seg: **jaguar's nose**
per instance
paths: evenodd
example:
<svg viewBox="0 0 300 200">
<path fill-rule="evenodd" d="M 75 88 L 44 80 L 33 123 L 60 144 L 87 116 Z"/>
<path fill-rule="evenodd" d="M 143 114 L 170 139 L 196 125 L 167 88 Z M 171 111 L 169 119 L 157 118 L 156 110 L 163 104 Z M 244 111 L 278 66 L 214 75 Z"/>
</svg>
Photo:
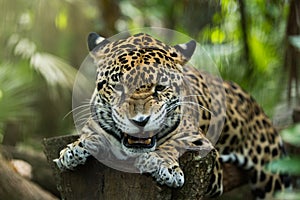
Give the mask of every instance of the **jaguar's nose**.
<svg viewBox="0 0 300 200">
<path fill-rule="evenodd" d="M 131 121 L 134 125 L 138 126 L 143 127 L 147 124 L 150 118 L 150 116 L 146 116 L 148 117 L 140 117 L 136 119 L 131 119 Z"/>
</svg>

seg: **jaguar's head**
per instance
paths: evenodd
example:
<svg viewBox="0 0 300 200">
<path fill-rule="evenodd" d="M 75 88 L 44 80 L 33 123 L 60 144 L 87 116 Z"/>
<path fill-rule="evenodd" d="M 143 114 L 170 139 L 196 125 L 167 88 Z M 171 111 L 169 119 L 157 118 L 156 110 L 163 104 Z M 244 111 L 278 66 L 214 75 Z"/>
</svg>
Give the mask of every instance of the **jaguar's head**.
<svg viewBox="0 0 300 200">
<path fill-rule="evenodd" d="M 90 52 L 97 66 L 97 71 L 96 88 L 91 103 L 91 108 L 94 120 L 107 132 L 113 136 L 118 142 L 126 153 L 131 154 L 153 151 L 158 144 L 170 136 L 169 134 L 176 129 L 182 116 L 182 111 L 179 103 L 180 97 L 185 95 L 187 84 L 183 76 L 183 67 L 188 61 L 194 52 L 196 45 L 195 41 L 191 41 L 187 43 L 173 46 L 169 46 L 155 39 L 149 35 L 142 33 L 123 39 L 111 42 L 101 37 L 94 33 L 90 33 L 88 40 L 88 44 Z"/>
</svg>

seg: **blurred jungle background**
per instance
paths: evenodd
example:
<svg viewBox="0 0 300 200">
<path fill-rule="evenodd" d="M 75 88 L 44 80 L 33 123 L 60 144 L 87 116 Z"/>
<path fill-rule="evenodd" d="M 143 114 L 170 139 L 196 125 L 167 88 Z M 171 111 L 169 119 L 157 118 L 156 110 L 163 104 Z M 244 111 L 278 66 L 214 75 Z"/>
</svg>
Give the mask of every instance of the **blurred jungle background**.
<svg viewBox="0 0 300 200">
<path fill-rule="evenodd" d="M 134 28 L 148 27 L 152 26 L 173 29 L 190 36 L 198 41 L 206 50 L 218 67 L 223 79 L 235 81 L 254 96 L 280 129 L 291 128 L 287 130 L 287 136 L 297 147 L 300 133 L 298 125 L 292 126 L 299 117 L 299 93 L 300 35 L 300 1 L 294 0 L 178 0 L 146 0 L 142 1 L 124 0 L 55 0 L 51 1 L 39 0 L 0 0 L 0 43 L 2 48 L 0 54 L 0 143 L 3 147 L 1 151 L 5 159 L 18 158 L 29 162 L 33 154 L 43 160 L 41 140 L 44 138 L 75 133 L 72 114 L 68 114 L 72 108 L 72 89 L 76 72 L 87 55 L 86 39 L 89 32 L 94 31 L 104 36 L 109 37 L 119 32 Z M 55 186 L 51 188 L 47 172 L 41 176 L 42 168 L 37 166 L 38 173 L 33 171 L 31 179 L 40 186 L 56 195 Z M 13 165 L 13 169 L 17 171 L 17 166 Z M 296 174 L 300 172 L 297 168 Z"/>
</svg>

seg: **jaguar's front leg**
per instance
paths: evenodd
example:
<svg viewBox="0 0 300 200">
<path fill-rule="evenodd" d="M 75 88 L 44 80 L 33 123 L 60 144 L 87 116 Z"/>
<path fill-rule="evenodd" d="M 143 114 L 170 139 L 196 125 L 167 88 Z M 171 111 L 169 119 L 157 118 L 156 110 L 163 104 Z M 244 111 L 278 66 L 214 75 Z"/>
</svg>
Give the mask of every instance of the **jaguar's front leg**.
<svg viewBox="0 0 300 200">
<path fill-rule="evenodd" d="M 83 127 L 82 132 L 79 139 L 76 141 L 67 145 L 65 148 L 60 151 L 59 158 L 53 160 L 61 171 L 68 170 L 66 169 L 72 170 L 79 165 L 84 164 L 89 156 L 92 155 L 98 159 L 104 158 L 108 153 L 110 145 L 109 141 L 106 136 L 102 130 L 94 130 L 92 125 L 90 124 L 94 122 L 89 122 Z"/>
<path fill-rule="evenodd" d="M 84 147 L 82 142 L 81 142 L 79 138 L 78 140 L 74 142 L 67 145 L 64 149 L 60 151 L 60 155 L 59 158 L 53 160 L 61 171 L 68 170 L 66 169 L 72 170 L 77 166 L 85 163 L 90 154 Z"/>
<path fill-rule="evenodd" d="M 181 187 L 184 183 L 184 174 L 178 164 L 176 156 L 173 157 L 167 153 L 162 151 L 155 151 L 157 152 L 153 152 L 145 153 L 138 157 L 136 161 L 135 165 L 139 170 L 142 173 L 151 173 L 157 182 L 161 184 L 165 184 L 170 187 Z"/>
<path fill-rule="evenodd" d="M 156 151 L 152 152 L 145 153 L 138 157 L 134 165 L 139 169 L 141 173 L 151 173 L 158 183 L 167 185 L 171 187 L 181 187 L 184 183 L 184 174 L 179 165 L 178 160 L 181 155 L 186 151 L 198 151 L 201 157 L 205 154 L 209 152 L 213 147 L 209 141 L 198 132 L 188 131 L 184 131 L 177 134 L 166 142 L 159 146 Z"/>
</svg>

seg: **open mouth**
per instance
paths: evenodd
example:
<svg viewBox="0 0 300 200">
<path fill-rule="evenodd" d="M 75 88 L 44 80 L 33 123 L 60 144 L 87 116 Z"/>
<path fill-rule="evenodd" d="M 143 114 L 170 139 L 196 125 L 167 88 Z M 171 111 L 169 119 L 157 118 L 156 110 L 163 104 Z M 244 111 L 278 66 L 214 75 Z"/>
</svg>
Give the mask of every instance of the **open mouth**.
<svg viewBox="0 0 300 200">
<path fill-rule="evenodd" d="M 129 135 L 125 133 L 124 135 L 123 142 L 124 146 L 126 146 L 128 148 L 152 148 L 156 143 L 156 135 L 155 135 L 151 137 L 144 138 L 136 137 Z"/>
</svg>

